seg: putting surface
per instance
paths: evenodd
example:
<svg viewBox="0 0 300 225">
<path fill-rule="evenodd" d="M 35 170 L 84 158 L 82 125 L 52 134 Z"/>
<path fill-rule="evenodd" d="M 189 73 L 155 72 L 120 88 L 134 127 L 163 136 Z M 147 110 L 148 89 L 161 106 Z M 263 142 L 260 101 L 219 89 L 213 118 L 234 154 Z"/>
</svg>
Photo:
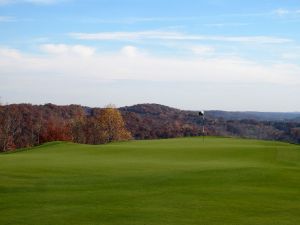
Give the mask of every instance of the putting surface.
<svg viewBox="0 0 300 225">
<path fill-rule="evenodd" d="M 202 138 L 189 138 L 162 140 L 136 141 L 95 146 L 56 142 L 19 152 L 7 154 L 0 154 L 0 225 L 7 225 L 113 225 L 181 225 L 295 225 L 300 224 L 300 146 L 274 142 L 226 138 L 218 138 L 208 137 L 203 144 Z"/>
</svg>

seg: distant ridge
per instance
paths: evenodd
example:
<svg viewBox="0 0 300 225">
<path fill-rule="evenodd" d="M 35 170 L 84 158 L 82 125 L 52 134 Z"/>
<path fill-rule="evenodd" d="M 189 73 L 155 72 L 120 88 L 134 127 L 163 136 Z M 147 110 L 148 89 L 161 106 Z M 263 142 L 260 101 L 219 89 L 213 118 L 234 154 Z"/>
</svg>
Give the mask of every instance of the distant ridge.
<svg viewBox="0 0 300 225">
<path fill-rule="evenodd" d="M 239 120 L 250 119 L 262 121 L 285 121 L 287 120 L 292 121 L 296 121 L 300 122 L 300 112 L 270 112 L 248 111 L 234 111 L 212 110 L 206 110 L 206 115 L 213 118 L 222 118 L 228 120 Z M 156 114 L 160 112 L 171 112 L 175 113 L 182 112 L 199 112 L 195 110 L 184 110 L 171 107 L 159 104 L 153 103 L 146 103 L 144 104 L 138 104 L 130 106 L 120 107 L 119 109 L 123 111 L 129 111 L 143 114 L 144 113 L 151 114 Z"/>
<path fill-rule="evenodd" d="M 300 113 L 294 112 L 283 113 L 281 112 L 233 112 L 216 110 L 205 111 L 205 135 L 230 136 L 259 139 L 274 140 L 278 140 L 296 143 L 300 143 Z M 123 107 L 119 108 L 125 119 L 128 128 L 133 134 L 136 139 L 144 139 L 163 138 L 183 136 L 190 136 L 203 135 L 201 130 L 202 124 L 202 120 L 198 115 L 198 111 L 182 110 L 158 104 L 138 104 L 136 105 Z"/>
<path fill-rule="evenodd" d="M 300 143 L 300 113 L 296 112 L 289 112 L 285 113 L 279 112 L 233 112 L 217 110 L 209 110 L 205 112 L 205 135 L 237 137 L 259 139 L 284 141 L 294 143 Z M 146 139 L 169 138 L 188 136 L 196 136 L 203 135 L 202 128 L 203 122 L 198 113 L 200 111 L 183 110 L 159 104 L 151 103 L 146 104 L 139 104 L 131 106 L 120 107 L 119 109 L 123 117 L 127 128 L 132 134 L 135 139 Z M 96 115 L 100 108 L 96 108 L 77 105 L 70 105 L 60 106 L 48 103 L 44 105 L 18 104 L 4 105 L 0 107 L 0 113 L 6 111 L 18 115 L 21 125 L 26 129 L 26 122 L 30 121 L 31 115 L 42 115 L 44 121 L 47 122 L 55 121 L 59 124 L 72 124 L 77 115 L 82 114 L 87 117 Z M 1 115 L 5 120 L 5 114 Z M 30 134 L 30 130 L 26 133 Z"/>
</svg>

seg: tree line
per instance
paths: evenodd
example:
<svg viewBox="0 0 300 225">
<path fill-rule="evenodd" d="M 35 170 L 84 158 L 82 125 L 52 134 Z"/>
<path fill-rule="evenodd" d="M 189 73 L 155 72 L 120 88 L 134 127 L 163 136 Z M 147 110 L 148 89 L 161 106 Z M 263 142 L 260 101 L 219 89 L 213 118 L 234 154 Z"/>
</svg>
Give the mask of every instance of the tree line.
<svg viewBox="0 0 300 225">
<path fill-rule="evenodd" d="M 196 111 L 186 111 L 156 104 L 141 104 L 117 109 L 113 106 L 109 106 L 103 109 L 99 108 L 91 108 L 78 105 L 59 106 L 52 104 L 39 105 L 23 104 L 12 104 L 10 105 L 0 105 L 0 151 L 7 151 L 19 148 L 35 146 L 46 142 L 55 141 L 70 141 L 78 143 L 93 144 L 99 144 L 122 140 L 137 139 L 146 139 L 169 138 L 189 136 L 197 136 L 202 135 L 202 120 Z M 284 141 L 294 143 L 300 143 L 300 123 L 295 121 L 263 121 L 252 119 L 228 119 L 211 115 L 207 113 L 205 119 L 205 135 L 238 137 L 259 139 Z"/>
<path fill-rule="evenodd" d="M 120 108 L 125 121 L 126 125 L 133 135 L 135 139 L 146 139 L 167 138 L 189 136 L 195 136 L 202 135 L 202 120 L 199 116 L 197 111 L 189 111 L 181 110 L 157 104 L 140 104 L 132 106 Z M 217 136 L 236 137 L 269 140 L 275 140 L 293 143 L 300 143 L 300 120 L 281 119 L 276 121 L 273 117 L 268 120 L 267 114 L 263 116 L 265 118 L 255 119 L 248 113 L 239 113 L 240 115 L 234 119 L 228 119 L 233 112 L 225 112 L 216 114 L 212 111 L 207 111 L 205 117 L 205 135 Z M 249 117 L 251 119 L 238 119 L 241 118 L 245 118 Z"/>
<path fill-rule="evenodd" d="M 52 104 L 40 105 L 40 106 L 28 104 L 11 104 L 13 105 L 0 106 L 0 151 L 8 151 L 20 148 L 36 146 L 46 142 L 55 141 L 70 141 L 78 143 L 91 144 L 101 144 L 116 141 L 132 139 L 131 133 L 127 130 L 122 116 L 118 109 L 112 106 L 101 109 L 97 109 L 87 112 L 85 108 L 77 105 L 63 106 L 57 106 Z"/>
</svg>

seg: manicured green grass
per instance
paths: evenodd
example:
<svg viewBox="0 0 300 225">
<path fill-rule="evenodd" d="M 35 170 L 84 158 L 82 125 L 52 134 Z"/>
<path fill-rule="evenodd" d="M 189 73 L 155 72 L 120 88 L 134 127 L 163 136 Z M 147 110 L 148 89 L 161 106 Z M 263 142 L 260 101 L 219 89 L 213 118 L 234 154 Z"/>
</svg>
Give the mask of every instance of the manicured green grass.
<svg viewBox="0 0 300 225">
<path fill-rule="evenodd" d="M 56 142 L 24 151 L 8 154 L 0 154 L 0 225 L 7 225 L 125 225 L 289 225 L 300 225 L 300 146 L 276 142 L 211 137 L 202 142 L 202 138 L 191 138 L 145 141 L 135 141 L 95 146 Z"/>
</svg>

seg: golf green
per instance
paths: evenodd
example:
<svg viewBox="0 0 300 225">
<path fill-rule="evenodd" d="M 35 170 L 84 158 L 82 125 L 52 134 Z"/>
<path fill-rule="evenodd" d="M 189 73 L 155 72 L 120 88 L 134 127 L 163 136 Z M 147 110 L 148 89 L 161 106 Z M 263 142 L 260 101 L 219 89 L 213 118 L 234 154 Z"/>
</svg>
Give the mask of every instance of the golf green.
<svg viewBox="0 0 300 225">
<path fill-rule="evenodd" d="M 295 225 L 300 224 L 300 146 L 277 142 L 240 139 L 207 137 L 204 141 L 199 137 L 175 139 L 125 142 L 94 146 L 60 142 L 55 142 L 9 154 L 0 154 L 0 225 L 153 225 Z"/>
</svg>

